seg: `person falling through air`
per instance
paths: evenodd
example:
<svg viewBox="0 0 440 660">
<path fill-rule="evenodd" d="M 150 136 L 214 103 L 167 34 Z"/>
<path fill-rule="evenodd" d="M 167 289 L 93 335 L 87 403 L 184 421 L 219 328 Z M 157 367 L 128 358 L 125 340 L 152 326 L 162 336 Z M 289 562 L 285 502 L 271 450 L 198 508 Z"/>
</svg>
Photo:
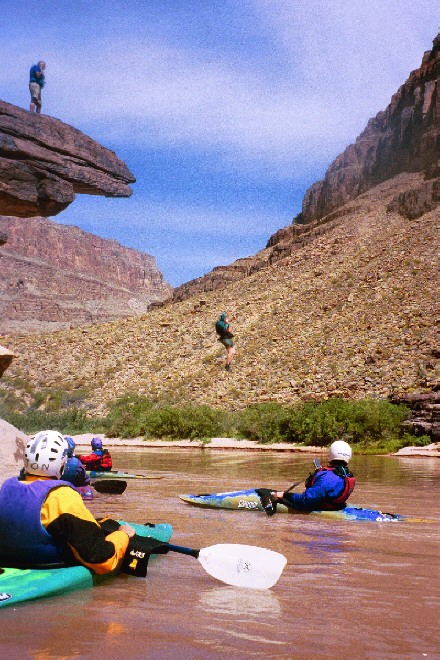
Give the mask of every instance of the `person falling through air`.
<svg viewBox="0 0 440 660">
<path fill-rule="evenodd" d="M 215 324 L 215 329 L 218 336 L 218 341 L 226 348 L 226 354 L 225 367 L 228 372 L 231 368 L 231 363 L 235 353 L 235 349 L 233 339 L 234 335 L 231 331 L 227 313 L 223 312 Z"/>
</svg>

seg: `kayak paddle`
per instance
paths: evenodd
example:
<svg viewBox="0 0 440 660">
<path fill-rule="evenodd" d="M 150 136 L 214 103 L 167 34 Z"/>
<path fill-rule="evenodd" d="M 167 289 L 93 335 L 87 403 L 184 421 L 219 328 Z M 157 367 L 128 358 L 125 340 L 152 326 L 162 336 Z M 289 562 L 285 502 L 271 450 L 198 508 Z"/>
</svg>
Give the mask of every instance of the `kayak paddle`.
<svg viewBox="0 0 440 660">
<path fill-rule="evenodd" d="M 272 587 L 278 580 L 287 562 L 286 558 L 281 554 L 262 547 L 236 544 L 219 544 L 200 549 L 194 549 L 162 542 L 146 537 L 136 535 L 131 538 L 121 568 L 122 572 L 140 577 L 146 577 L 148 561 L 151 554 L 165 554 L 172 552 L 191 556 L 196 558 L 208 574 L 229 585 L 258 589 L 266 589 Z"/>
<path fill-rule="evenodd" d="M 99 493 L 122 494 L 125 490 L 127 486 L 127 481 L 122 480 L 118 479 L 101 479 L 103 480 L 98 480 L 91 483 L 92 487 Z"/>
<path fill-rule="evenodd" d="M 111 478 L 134 479 L 139 479 L 156 480 L 165 478 L 165 475 L 147 475 L 133 474 L 125 471 L 115 470 L 86 470 L 87 474 L 92 478 L 103 479 Z"/>
<path fill-rule="evenodd" d="M 266 589 L 274 586 L 280 577 L 287 562 L 286 556 L 263 547 L 235 544 L 218 544 L 198 550 L 170 544 L 166 544 L 167 548 L 166 552 L 170 551 L 192 556 L 197 559 L 208 574 L 229 585 L 257 589 Z"/>
<path fill-rule="evenodd" d="M 266 488 L 259 489 L 254 489 L 260 500 L 262 506 L 265 512 L 268 516 L 272 516 L 276 513 L 277 509 L 277 502 L 280 500 L 276 500 L 273 496 L 274 491 Z M 301 480 L 291 485 L 288 489 L 283 492 L 286 493 L 291 491 L 305 480 Z"/>
</svg>

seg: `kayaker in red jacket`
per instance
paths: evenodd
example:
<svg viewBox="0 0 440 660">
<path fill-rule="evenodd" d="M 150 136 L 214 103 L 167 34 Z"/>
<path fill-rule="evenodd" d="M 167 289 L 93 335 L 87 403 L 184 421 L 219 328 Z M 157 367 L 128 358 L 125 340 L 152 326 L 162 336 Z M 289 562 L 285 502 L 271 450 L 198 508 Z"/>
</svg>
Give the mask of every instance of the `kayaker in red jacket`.
<svg viewBox="0 0 440 660">
<path fill-rule="evenodd" d="M 112 470 L 112 459 L 108 450 L 103 448 L 102 439 L 94 437 L 91 443 L 92 453 L 88 455 L 81 455 L 77 458 L 84 464 L 88 470 L 101 471 Z"/>
</svg>

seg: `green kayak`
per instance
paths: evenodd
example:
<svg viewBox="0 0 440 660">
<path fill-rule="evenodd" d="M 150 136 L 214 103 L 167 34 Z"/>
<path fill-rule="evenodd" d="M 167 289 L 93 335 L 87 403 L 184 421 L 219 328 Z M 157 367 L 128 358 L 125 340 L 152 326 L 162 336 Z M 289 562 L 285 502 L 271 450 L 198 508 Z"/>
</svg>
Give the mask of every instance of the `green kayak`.
<svg viewBox="0 0 440 660">
<path fill-rule="evenodd" d="M 145 475 L 135 474 L 127 472 L 115 470 L 116 471 L 104 471 L 86 470 L 87 475 L 92 479 L 114 479 L 118 478 L 125 479 L 160 479 L 164 478 L 164 475 Z"/>
<path fill-rule="evenodd" d="M 83 589 L 91 587 L 114 575 L 114 573 L 102 576 L 95 575 L 88 569 L 83 566 L 73 566 L 69 567 L 48 569 L 32 569 L 0 568 L 0 607 L 15 605 L 22 602 L 29 601 L 45 597 L 64 594 L 69 591 Z M 164 523 L 149 526 L 129 523 L 136 529 L 136 533 L 140 536 L 153 538 L 168 543 L 172 533 L 171 525 Z"/>
</svg>

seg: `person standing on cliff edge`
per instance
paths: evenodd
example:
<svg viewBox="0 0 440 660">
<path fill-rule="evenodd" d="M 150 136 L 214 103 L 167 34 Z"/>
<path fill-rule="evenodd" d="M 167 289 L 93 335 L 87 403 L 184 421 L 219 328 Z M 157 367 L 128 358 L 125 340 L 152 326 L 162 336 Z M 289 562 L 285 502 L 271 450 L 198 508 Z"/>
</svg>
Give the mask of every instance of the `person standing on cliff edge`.
<svg viewBox="0 0 440 660">
<path fill-rule="evenodd" d="M 40 113 L 42 104 L 41 99 L 41 91 L 45 84 L 45 78 L 44 71 L 46 67 L 46 63 L 43 61 L 39 61 L 38 64 L 32 66 L 30 70 L 29 88 L 31 96 L 30 112 Z"/>
</svg>

